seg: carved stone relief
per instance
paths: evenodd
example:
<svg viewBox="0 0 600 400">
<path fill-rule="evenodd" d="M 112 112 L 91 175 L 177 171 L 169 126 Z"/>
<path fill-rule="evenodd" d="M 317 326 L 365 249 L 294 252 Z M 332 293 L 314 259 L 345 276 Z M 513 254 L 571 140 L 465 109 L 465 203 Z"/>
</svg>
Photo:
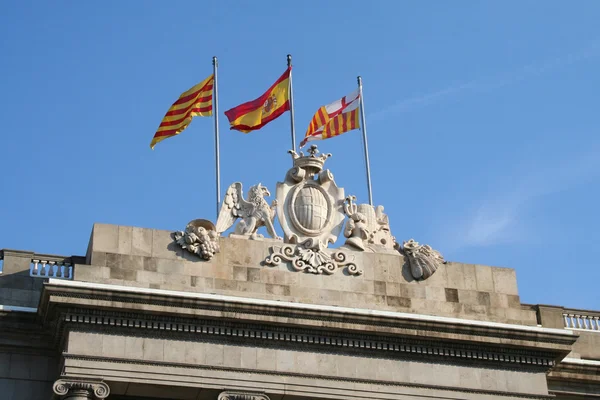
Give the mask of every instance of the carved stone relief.
<svg viewBox="0 0 600 400">
<path fill-rule="evenodd" d="M 374 252 L 382 252 L 393 253 L 399 248 L 394 236 L 390 233 L 389 221 L 387 215 L 383 213 L 383 206 L 374 207 L 368 204 L 364 204 L 356 205 L 356 196 L 348 196 L 344 205 L 344 211 L 348 218 L 344 231 L 344 235 L 347 239 L 345 243 L 348 246 L 356 250 Z"/>
<path fill-rule="evenodd" d="M 315 274 L 333 274 L 338 268 L 345 267 L 349 275 L 360 275 L 364 272 L 354 262 L 355 256 L 341 250 L 328 250 L 320 240 L 314 239 L 308 239 L 299 245 L 287 244 L 281 246 L 274 246 L 270 248 L 271 253 L 265 260 L 265 264 L 272 266 L 278 265 L 284 262 L 290 262 L 293 269 L 297 271 L 302 271 Z"/>
<path fill-rule="evenodd" d="M 437 251 L 433 249 L 428 245 L 421 245 L 413 239 L 403 242 L 403 246 L 398 250 L 406 257 L 410 267 L 411 274 L 415 280 L 425 280 L 435 273 L 439 266 L 446 263 L 442 255 Z"/>
<path fill-rule="evenodd" d="M 271 254 L 265 259 L 265 264 L 273 266 L 289 261 L 294 270 L 317 274 L 331 274 L 343 266 L 350 275 L 360 275 L 364 272 L 355 263 L 354 251 L 397 254 L 397 250 L 405 256 L 414 279 L 423 280 L 431 276 L 444 261 L 440 253 L 425 245 L 420 245 L 412 239 L 400 246 L 391 232 L 389 221 L 382 205 L 375 207 L 369 204 L 357 204 L 355 196 L 344 197 L 344 189 L 337 186 L 330 170 L 323 170 L 324 164 L 331 154 L 319 153 L 317 146 L 312 145 L 306 154 L 290 150 L 293 160 L 293 167 L 287 171 L 284 181 L 277 183 L 276 198 L 270 206 L 264 198 L 271 195 L 267 188 L 259 184 L 251 187 L 247 199 L 243 198 L 242 184 L 236 181 L 228 188 L 215 226 L 209 220 L 197 219 L 187 224 L 186 230 L 174 233 L 175 240 L 184 249 L 208 261 L 219 251 L 219 236 L 235 224 L 234 232 L 229 236 L 268 241 L 256 231 L 264 225 L 269 235 L 277 241 L 283 240 L 284 246 L 275 244 L 269 249 Z M 343 233 L 346 238 L 345 245 L 336 251 L 326 250 L 329 244 L 335 243 L 342 230 L 346 216 L 347 220 Z M 277 215 L 284 233 L 283 238 L 278 237 L 275 230 L 274 221 Z"/>
<path fill-rule="evenodd" d="M 232 226 L 239 219 L 234 230 L 235 235 L 245 236 L 251 239 L 261 238 L 263 236 L 256 231 L 261 227 L 265 226 L 269 235 L 273 238 L 280 239 L 277 235 L 273 224 L 276 214 L 277 201 L 273 201 L 271 207 L 263 197 L 271 195 L 268 189 L 260 184 L 251 187 L 246 201 L 243 198 L 242 183 L 238 182 L 231 184 L 227 191 L 216 224 L 216 231 L 220 234 L 224 232 Z"/>
<path fill-rule="evenodd" d="M 309 239 L 318 246 L 320 241 L 326 248 L 329 243 L 334 243 L 342 228 L 344 216 L 343 209 L 344 190 L 336 185 L 333 175 L 329 170 L 323 171 L 324 163 L 332 154 L 318 154 L 317 146 L 312 145 L 307 156 L 302 153 L 298 154 L 291 150 L 294 163 L 294 167 L 287 172 L 284 182 L 277 183 L 277 205 L 278 215 L 284 234 L 284 243 L 302 243 Z"/>
<path fill-rule="evenodd" d="M 179 231 L 174 233 L 173 236 L 176 242 L 185 250 L 197 255 L 205 260 L 210 260 L 214 255 L 220 251 L 219 242 L 218 243 L 219 236 L 213 223 L 210 221 L 203 219 L 196 219 L 188 223 L 185 231 Z"/>
</svg>

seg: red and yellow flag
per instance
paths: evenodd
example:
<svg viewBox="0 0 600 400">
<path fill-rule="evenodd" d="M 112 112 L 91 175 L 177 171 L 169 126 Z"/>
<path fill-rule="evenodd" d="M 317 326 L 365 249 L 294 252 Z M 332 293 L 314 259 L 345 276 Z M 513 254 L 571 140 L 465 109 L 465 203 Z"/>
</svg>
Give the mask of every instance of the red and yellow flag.
<svg viewBox="0 0 600 400">
<path fill-rule="evenodd" d="M 247 133 L 254 130 L 258 130 L 290 109 L 289 98 L 289 79 L 291 71 L 291 66 L 284 73 L 263 95 L 256 99 L 242 104 L 227 111 L 225 113 L 231 125 L 230 129 Z"/>
<path fill-rule="evenodd" d="M 308 141 L 321 140 L 337 136 L 348 131 L 360 128 L 359 119 L 359 112 L 358 108 L 360 99 L 360 92 L 357 90 L 328 105 L 320 107 L 312 118 L 304 138 L 300 145 L 301 148 L 306 145 Z"/>
<path fill-rule="evenodd" d="M 179 99 L 172 105 L 166 114 L 152 140 L 150 147 L 153 149 L 156 144 L 165 139 L 176 135 L 185 130 L 194 116 L 212 116 L 213 85 L 214 87 L 214 75 L 211 75 L 200 83 L 180 95 Z"/>
</svg>

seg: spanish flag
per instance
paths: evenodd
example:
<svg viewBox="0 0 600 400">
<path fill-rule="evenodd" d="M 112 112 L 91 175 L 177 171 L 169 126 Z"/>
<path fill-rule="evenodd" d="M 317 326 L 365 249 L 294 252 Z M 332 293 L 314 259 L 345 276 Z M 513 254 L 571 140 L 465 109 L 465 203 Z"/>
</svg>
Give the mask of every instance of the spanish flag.
<svg viewBox="0 0 600 400">
<path fill-rule="evenodd" d="M 308 141 L 327 139 L 355 129 L 360 128 L 359 119 L 359 112 L 358 108 L 360 100 L 360 92 L 357 90 L 328 105 L 320 107 L 312 118 L 304 138 L 300 145 L 301 148 L 306 145 Z"/>
<path fill-rule="evenodd" d="M 211 75 L 200 83 L 182 94 L 179 98 L 170 108 L 166 114 L 152 140 L 150 147 L 153 149 L 156 144 L 167 138 L 177 135 L 187 128 L 194 116 L 212 116 L 212 107 L 214 79 L 214 75 Z"/>
<path fill-rule="evenodd" d="M 289 98 L 290 94 L 289 85 L 289 79 L 291 71 L 291 65 L 278 80 L 262 95 L 258 98 L 235 107 L 225 112 L 231 126 L 230 129 L 248 133 L 254 130 L 258 130 L 290 109 Z"/>
</svg>

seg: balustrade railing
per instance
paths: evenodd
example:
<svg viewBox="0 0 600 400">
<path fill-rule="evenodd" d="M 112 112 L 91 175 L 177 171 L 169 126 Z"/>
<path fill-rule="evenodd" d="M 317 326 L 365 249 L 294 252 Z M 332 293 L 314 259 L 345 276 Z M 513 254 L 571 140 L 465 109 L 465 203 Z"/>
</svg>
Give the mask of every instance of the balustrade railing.
<svg viewBox="0 0 600 400">
<path fill-rule="evenodd" d="M 70 258 L 66 258 L 40 255 L 35 254 L 31 261 L 30 272 L 30 277 L 41 278 L 52 278 L 72 280 L 73 278 L 73 270 L 74 266 Z"/>
<path fill-rule="evenodd" d="M 37 254 L 32 252 L 19 250 L 0 249 L 0 273 L 5 274 L 26 273 L 25 267 L 29 262 L 29 276 L 35 278 L 51 278 L 73 280 L 75 264 L 85 264 L 85 257 L 77 256 L 66 256 L 42 254 Z"/>
<path fill-rule="evenodd" d="M 600 313 L 586 312 L 579 312 L 574 311 L 570 312 L 563 312 L 564 326 L 567 329 L 591 331 L 600 333 Z"/>
</svg>

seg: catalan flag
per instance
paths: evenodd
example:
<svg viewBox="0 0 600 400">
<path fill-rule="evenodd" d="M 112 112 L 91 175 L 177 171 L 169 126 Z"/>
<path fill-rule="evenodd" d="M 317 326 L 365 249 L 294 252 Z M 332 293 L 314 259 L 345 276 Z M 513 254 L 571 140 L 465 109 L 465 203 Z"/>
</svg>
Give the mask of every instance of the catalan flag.
<svg viewBox="0 0 600 400">
<path fill-rule="evenodd" d="M 291 70 L 291 65 L 268 90 L 262 95 L 256 99 L 242 104 L 227 111 L 225 113 L 230 123 L 230 129 L 248 133 L 261 128 L 281 115 L 290 109 L 290 86 L 289 82 Z"/>
<path fill-rule="evenodd" d="M 360 93 L 358 89 L 357 90 L 328 105 L 323 106 L 319 108 L 313 117 L 306 132 L 305 137 L 299 146 L 302 147 L 306 145 L 308 141 L 327 139 L 355 129 L 360 128 L 359 119 L 359 113 Z"/>
<path fill-rule="evenodd" d="M 187 128 L 193 117 L 198 116 L 204 117 L 212 115 L 213 103 L 213 97 L 214 75 L 211 75 L 203 81 L 182 94 L 179 98 L 170 108 L 166 114 L 152 140 L 150 147 L 153 149 L 156 144 L 167 138 L 177 135 Z"/>
</svg>

